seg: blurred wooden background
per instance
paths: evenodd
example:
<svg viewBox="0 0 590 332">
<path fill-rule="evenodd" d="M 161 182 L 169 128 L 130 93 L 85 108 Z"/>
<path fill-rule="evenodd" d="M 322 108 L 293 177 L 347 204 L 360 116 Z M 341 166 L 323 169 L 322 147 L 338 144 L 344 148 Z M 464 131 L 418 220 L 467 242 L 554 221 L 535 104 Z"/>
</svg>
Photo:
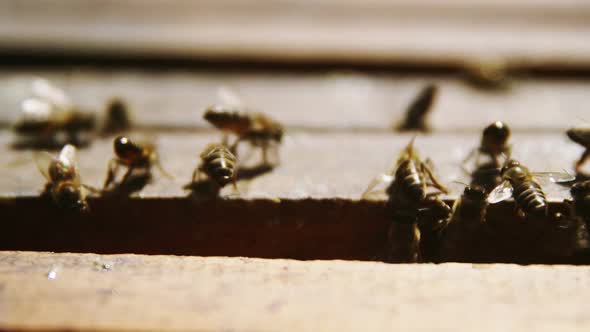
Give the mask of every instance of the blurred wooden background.
<svg viewBox="0 0 590 332">
<path fill-rule="evenodd" d="M 78 1 L 74 0 L 50 1 L 20 0 L 0 3 L 0 49 L 31 53 L 45 51 L 60 54 L 127 56 L 163 56 L 170 57 L 293 62 L 402 63 L 414 65 L 458 65 L 480 59 L 498 58 L 523 67 L 577 67 L 590 65 L 588 45 L 590 5 L 584 1 L 523 0 L 519 1 L 467 0 L 443 1 L 428 0 L 414 1 L 394 0 L 346 1 L 324 0 L 263 0 L 181 1 L 135 0 L 119 1 L 97 0 Z"/>
<path fill-rule="evenodd" d="M 265 330 L 288 329 L 309 330 L 388 330 L 392 327 L 490 331 L 499 329 L 585 331 L 589 322 L 583 309 L 588 297 L 588 267 L 470 265 L 387 265 L 376 262 L 289 262 L 275 258 L 379 260 L 389 223 L 381 202 L 359 201 L 360 195 L 373 176 L 388 169 L 412 135 L 392 132 L 408 104 L 425 84 L 435 82 L 441 89 L 429 120 L 433 132 L 417 137 L 416 146 L 424 157 L 432 157 L 441 180 L 454 190 L 446 199 L 451 204 L 463 190 L 452 181 L 469 182 L 460 168 L 461 161 L 479 142 L 482 127 L 495 120 L 506 121 L 513 129 L 514 156 L 537 171 L 570 170 L 583 149 L 565 138 L 565 129 L 590 120 L 590 4 L 584 1 L 385 1 L 319 0 L 247 1 L 25 1 L 0 2 L 0 219 L 0 330 Z M 34 76 L 46 77 L 64 89 L 79 106 L 101 113 L 107 100 L 116 96 L 125 99 L 133 109 L 134 136 L 155 138 L 165 167 L 177 177 L 172 181 L 159 176 L 130 197 L 90 198 L 93 213 L 82 217 L 66 215 L 38 196 L 44 184 L 28 150 L 15 150 L 11 125 L 18 119 L 20 101 L 29 95 L 29 83 Z M 287 127 L 279 168 L 252 179 L 239 182 L 240 196 L 203 202 L 184 190 L 203 146 L 221 137 L 200 118 L 204 107 L 218 101 L 217 92 L 222 85 L 237 90 L 248 105 L 270 114 Z M 465 255 L 450 260 L 493 263 L 581 263 L 575 252 L 576 230 L 551 223 L 524 223 L 513 216 L 510 203 L 491 207 L 488 235 L 474 248 L 466 248 Z M 79 152 L 83 181 L 98 186 L 103 181 L 112 150 L 112 137 L 100 137 Z M 468 84 L 464 68 L 490 62 L 504 63 L 512 79 L 508 89 L 482 90 Z M 15 253 L 11 250 L 140 254 L 264 257 L 272 260 L 233 258 L 177 258 L 166 256 Z M 554 211 L 563 210 L 562 200 L 569 197 L 568 187 L 546 187 Z M 436 235 L 425 233 L 423 239 L 427 260 L 438 261 Z M 55 268 L 57 279 L 47 278 Z"/>
</svg>

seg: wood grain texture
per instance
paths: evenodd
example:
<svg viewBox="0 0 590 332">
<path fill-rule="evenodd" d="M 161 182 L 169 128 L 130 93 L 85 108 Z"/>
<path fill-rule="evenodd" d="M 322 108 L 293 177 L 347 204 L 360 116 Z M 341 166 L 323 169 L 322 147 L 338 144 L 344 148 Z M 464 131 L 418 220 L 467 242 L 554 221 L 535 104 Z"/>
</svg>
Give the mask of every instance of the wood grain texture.
<svg viewBox="0 0 590 332">
<path fill-rule="evenodd" d="M 360 134 L 335 133 L 327 134 L 287 133 L 285 141 L 280 148 L 280 165 L 273 170 L 254 178 L 238 182 L 239 199 L 323 199 L 340 198 L 357 201 L 373 178 L 390 170 L 402 149 L 408 144 L 414 134 L 396 134 L 392 133 Z M 128 136 L 139 139 L 147 137 L 153 138 L 158 148 L 164 169 L 173 175 L 175 179 L 167 179 L 155 168 L 153 181 L 137 194 L 138 197 L 171 198 L 183 197 L 188 194 L 182 187 L 190 182 L 192 172 L 199 162 L 199 154 L 208 143 L 220 141 L 221 135 L 217 133 L 188 134 L 184 133 L 148 134 L 139 132 Z M 529 167 L 534 171 L 571 171 L 574 163 L 583 151 L 582 147 L 570 142 L 564 134 L 514 134 L 511 140 L 513 144 L 513 157 Z M 461 168 L 462 162 L 469 152 L 479 144 L 480 134 L 437 134 L 418 136 L 415 145 L 423 159 L 429 158 L 433 161 L 437 175 L 441 181 L 455 189 L 462 190 L 462 186 L 452 181 L 469 182 L 469 178 Z M 32 152 L 12 149 L 10 144 L 16 140 L 13 134 L 5 131 L 0 134 L 0 162 L 4 167 L 0 183 L 0 195 L 6 197 L 36 195 L 43 186 L 44 179 L 35 166 Z M 106 175 L 108 161 L 114 156 L 112 144 L 113 138 L 96 138 L 90 147 L 78 150 L 78 156 L 83 182 L 96 187 L 101 187 Z M 252 167 L 261 161 L 260 151 L 241 146 L 240 153 L 243 167 Z M 559 201 L 569 196 L 567 187 L 553 185 L 545 187 L 550 200 Z M 228 187 L 223 192 L 224 196 L 232 196 L 232 189 Z M 455 191 L 449 198 L 457 197 L 460 192 Z"/>
<path fill-rule="evenodd" d="M 288 134 L 281 149 L 281 165 L 270 172 L 249 180 L 238 180 L 239 195 L 233 195 L 230 187 L 222 192 L 224 199 L 213 200 L 193 195 L 181 187 L 187 183 L 198 162 L 198 153 L 209 142 L 219 140 L 219 136 L 210 134 L 166 134 L 154 137 L 161 151 L 163 166 L 177 178 L 170 181 L 155 171 L 153 181 L 129 198 L 125 196 L 91 197 L 90 202 L 91 213 L 83 216 L 65 213 L 56 208 L 52 202 L 38 196 L 44 182 L 28 152 L 10 150 L 11 135 L 1 135 L 3 150 L 1 157 L 5 176 L 0 177 L 1 199 L 0 218 L 4 222 L 0 240 L 0 249 L 120 253 L 238 256 L 308 259 L 347 259 L 380 260 L 386 247 L 386 235 L 390 220 L 382 201 L 360 201 L 360 196 L 372 178 L 390 168 L 397 154 L 413 135 L 383 134 Z M 464 248 L 459 255 L 440 257 L 440 239 L 430 230 L 423 232 L 423 248 L 426 261 L 514 262 L 521 263 L 576 262 L 574 255 L 576 247 L 575 227 L 562 228 L 553 220 L 524 222 L 515 217 L 513 203 L 507 202 L 490 207 L 487 229 L 479 235 L 477 246 Z M 461 193 L 463 186 L 450 181 L 470 182 L 460 168 L 462 159 L 479 140 L 478 135 L 450 135 L 436 134 L 418 137 L 416 147 L 423 156 L 432 158 L 441 180 L 455 190 L 447 197 L 449 204 Z M 534 169 L 539 165 L 544 165 L 542 170 L 560 170 L 570 166 L 581 151 L 576 145 L 566 143 L 561 135 L 516 134 L 513 139 L 515 156 Z M 111 139 L 105 138 L 95 141 L 89 148 L 78 151 L 83 183 L 100 186 L 106 174 L 107 159 L 112 155 Z M 568 187 L 545 186 L 554 212 L 564 210 L 560 202 L 569 196 Z"/>
<path fill-rule="evenodd" d="M 134 120 L 139 126 L 164 129 L 201 129 L 210 127 L 202 118 L 203 110 L 209 105 L 219 102 L 218 89 L 223 86 L 231 88 L 240 94 L 247 106 L 264 111 L 291 129 L 322 131 L 338 130 L 371 131 L 388 131 L 402 119 L 409 104 L 426 84 L 432 82 L 439 84 L 439 94 L 429 117 L 429 123 L 434 131 L 453 132 L 461 131 L 478 132 L 489 123 L 499 120 L 506 121 L 514 130 L 539 131 L 562 131 L 583 121 L 590 121 L 586 111 L 590 108 L 590 81 L 584 80 L 531 77 L 518 77 L 508 91 L 487 92 L 471 88 L 457 75 L 435 75 L 392 72 L 374 72 L 323 70 L 304 72 L 281 70 L 274 71 L 213 68 L 206 70 L 121 69 L 88 67 L 52 69 L 40 68 L 19 70 L 4 68 L 0 73 L 0 122 L 7 126 L 13 124 L 20 115 L 20 102 L 30 95 L 31 79 L 36 76 L 46 77 L 70 94 L 75 103 L 87 109 L 102 113 L 107 100 L 118 95 L 128 102 L 134 112 Z"/>
<path fill-rule="evenodd" d="M 372 1 L 368 2 L 302 1 L 210 1 L 188 2 L 131 1 L 119 2 L 94 0 L 51 2 L 25 1 L 2 3 L 0 9 L 0 48 L 32 52 L 43 50 L 60 53 L 154 56 L 225 59 L 254 59 L 276 61 L 331 61 L 384 63 L 399 62 L 461 66 L 465 63 L 490 58 L 502 58 L 524 67 L 548 65 L 569 66 L 588 66 L 590 49 L 585 39 L 590 30 L 585 23 L 590 15 L 588 5 L 579 1 L 552 3 L 545 1 L 494 2 L 490 1 L 456 1 L 442 3 L 434 1 Z"/>
<path fill-rule="evenodd" d="M 587 281 L 590 267 L 449 264 L 437 265 L 389 265 L 380 263 L 329 261 L 301 262 L 286 260 L 269 260 L 242 258 L 216 258 L 126 255 L 112 256 L 15 252 L 1 252 L 0 261 L 0 328 L 4 330 L 128 330 L 267 331 L 286 330 L 309 331 L 390 331 L 394 329 L 417 330 L 489 331 L 508 330 L 531 331 L 587 331 L 589 324 L 585 304 L 590 293 Z M 47 279 L 51 270 L 55 279 Z M 428 311 L 428 320 L 421 317 Z"/>
</svg>

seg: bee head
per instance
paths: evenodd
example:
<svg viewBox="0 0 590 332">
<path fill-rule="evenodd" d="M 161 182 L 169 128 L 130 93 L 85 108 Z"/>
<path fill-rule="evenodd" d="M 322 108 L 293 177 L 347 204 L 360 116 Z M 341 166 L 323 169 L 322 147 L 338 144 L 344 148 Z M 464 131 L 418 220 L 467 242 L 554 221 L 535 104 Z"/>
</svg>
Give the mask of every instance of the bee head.
<svg viewBox="0 0 590 332">
<path fill-rule="evenodd" d="M 130 118 L 128 108 L 124 101 L 118 98 L 110 101 L 107 107 L 107 124 L 115 129 L 126 129 L 130 127 Z"/>
<path fill-rule="evenodd" d="M 575 127 L 577 128 L 572 128 L 566 131 L 567 136 L 573 141 L 581 145 L 588 146 L 590 143 L 590 128 L 586 127 Z"/>
<path fill-rule="evenodd" d="M 486 198 L 486 193 L 484 188 L 478 185 L 474 185 L 476 186 L 467 186 L 464 191 L 464 197 L 465 197 L 470 200 L 475 201 L 484 201 Z"/>
<path fill-rule="evenodd" d="M 117 156 L 123 159 L 131 159 L 141 154 L 142 150 L 127 137 L 123 136 L 120 136 L 114 139 L 114 151 Z"/>
<path fill-rule="evenodd" d="M 278 130 L 273 134 L 272 139 L 279 143 L 281 143 L 283 135 L 283 130 L 281 129 L 282 130 Z"/>
<path fill-rule="evenodd" d="M 65 184 L 56 192 L 55 199 L 59 206 L 70 211 L 77 212 L 83 212 L 88 210 L 88 206 L 86 202 L 82 198 L 82 194 L 79 188 L 71 184 Z"/>
<path fill-rule="evenodd" d="M 511 159 L 509 160 L 508 160 L 502 168 L 501 172 L 502 174 L 506 172 L 508 170 L 515 167 L 520 166 L 520 164 L 518 161 Z"/>
<path fill-rule="evenodd" d="M 222 122 L 226 120 L 227 118 L 227 111 L 225 107 L 221 105 L 214 105 L 207 107 L 203 116 L 204 119 L 209 122 L 213 124 Z"/>
<path fill-rule="evenodd" d="M 500 121 L 496 121 L 485 128 L 483 132 L 483 141 L 484 145 L 493 145 L 502 146 L 507 142 L 510 135 L 510 130 L 508 126 L 504 123 Z"/>
</svg>

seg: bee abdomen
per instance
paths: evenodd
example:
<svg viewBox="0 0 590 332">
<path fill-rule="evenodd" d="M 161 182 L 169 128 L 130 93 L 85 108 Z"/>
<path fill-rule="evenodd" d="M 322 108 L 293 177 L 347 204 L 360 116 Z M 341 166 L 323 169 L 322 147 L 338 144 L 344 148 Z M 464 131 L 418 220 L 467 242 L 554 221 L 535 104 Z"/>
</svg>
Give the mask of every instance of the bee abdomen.
<svg viewBox="0 0 590 332">
<path fill-rule="evenodd" d="M 424 189 L 423 182 L 417 170 L 415 163 L 410 161 L 406 163 L 401 164 L 396 173 L 396 180 L 399 179 L 401 185 L 404 191 L 408 194 L 409 198 L 413 200 L 420 201 L 424 198 L 425 194 Z"/>
<path fill-rule="evenodd" d="M 208 173 L 214 174 L 223 172 L 222 171 L 222 170 L 226 170 L 233 171 L 233 170 L 235 166 L 235 160 L 222 156 L 219 157 L 214 159 L 207 160 L 209 161 L 206 164 L 206 168 Z"/>
<path fill-rule="evenodd" d="M 235 156 L 231 153 L 227 147 L 220 145 L 209 147 L 201 156 L 203 160 L 202 170 L 213 179 L 223 185 L 229 182 L 234 178 L 237 161 Z"/>
<path fill-rule="evenodd" d="M 546 197 L 540 186 L 536 183 L 531 181 L 521 184 L 514 189 L 514 196 L 517 203 L 522 209 L 526 213 L 539 216 L 546 214 L 548 205 Z"/>
</svg>

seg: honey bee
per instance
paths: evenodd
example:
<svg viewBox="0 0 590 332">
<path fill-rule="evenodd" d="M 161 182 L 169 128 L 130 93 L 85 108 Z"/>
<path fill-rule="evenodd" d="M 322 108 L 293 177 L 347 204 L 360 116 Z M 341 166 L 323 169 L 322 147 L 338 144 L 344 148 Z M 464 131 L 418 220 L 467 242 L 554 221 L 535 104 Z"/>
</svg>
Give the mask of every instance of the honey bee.
<svg viewBox="0 0 590 332">
<path fill-rule="evenodd" d="M 35 155 L 35 161 L 40 172 L 46 179 L 45 193 L 50 195 L 55 203 L 61 208 L 78 212 L 84 212 L 88 210 L 88 204 L 86 200 L 86 190 L 97 191 L 91 187 L 81 183 L 76 156 L 76 149 L 73 145 L 67 144 L 61 150 L 56 157 L 46 152 L 40 152 Z"/>
<path fill-rule="evenodd" d="M 502 183 L 501 168 L 497 167 L 496 163 L 492 161 L 485 163 L 481 164 L 470 174 L 471 178 L 470 186 L 475 187 L 479 187 L 483 188 L 486 194 L 490 192 L 500 184 Z"/>
<path fill-rule="evenodd" d="M 590 246 L 588 242 L 588 231 L 590 228 L 590 180 L 576 183 L 569 189 L 573 200 L 564 199 L 564 205 L 569 212 L 569 216 L 564 216 L 558 213 L 558 221 L 565 222 L 564 227 L 568 228 L 573 226 L 576 227 L 576 245 L 577 249 L 588 253 Z"/>
<path fill-rule="evenodd" d="M 470 153 L 463 162 L 464 165 L 475 156 L 475 167 L 480 168 L 480 156 L 483 154 L 491 158 L 495 168 L 499 168 L 502 166 L 501 157 L 504 157 L 505 160 L 509 159 L 511 154 L 511 146 L 507 143 L 510 136 L 510 129 L 506 124 L 500 121 L 496 121 L 485 128 L 482 135 L 482 139 L 479 147 L 471 151 Z"/>
<path fill-rule="evenodd" d="M 463 194 L 460 198 L 455 201 L 452 208 L 452 212 L 447 224 L 454 223 L 452 224 L 458 223 L 471 222 L 476 221 L 476 224 L 480 224 L 485 222 L 485 217 L 488 204 L 487 199 L 486 201 L 487 195 L 485 188 L 475 185 L 465 187 Z"/>
<path fill-rule="evenodd" d="M 427 132 L 429 127 L 426 124 L 426 117 L 436 99 L 438 92 L 438 87 L 434 84 L 427 84 L 409 106 L 407 110 L 405 119 L 402 122 L 397 128 L 400 131 L 408 131 L 413 130 Z"/>
<path fill-rule="evenodd" d="M 503 182 L 494 189 L 490 194 L 488 198 L 489 203 L 494 204 L 509 198 L 514 197 L 518 210 L 518 214 L 522 217 L 529 215 L 536 217 L 545 217 L 548 213 L 548 205 L 546 196 L 540 184 L 534 177 L 546 177 L 554 183 L 567 182 L 571 181 L 576 178 L 569 174 L 553 172 L 533 173 L 526 167 L 522 165 L 517 161 L 511 159 L 506 162 L 501 171 Z"/>
<path fill-rule="evenodd" d="M 363 198 L 367 198 L 374 188 L 379 182 L 390 182 L 386 190 L 388 197 L 387 205 L 391 215 L 392 221 L 388 233 L 388 239 L 389 245 L 387 257 L 388 262 L 416 262 L 421 260 L 420 249 L 420 230 L 418 224 L 421 212 L 425 209 L 446 207 L 447 211 L 443 219 L 447 217 L 450 210 L 437 196 L 441 193 L 448 193 L 447 189 L 434 177 L 432 171 L 419 157 L 413 147 L 413 139 L 402 152 L 396 164 L 394 176 L 383 175 L 379 178 L 374 180 L 363 194 Z M 428 188 L 436 188 L 437 192 L 426 193 Z"/>
<path fill-rule="evenodd" d="M 230 183 L 236 188 L 237 168 L 237 160 L 233 153 L 224 144 L 209 144 L 200 155 L 201 163 L 197 169 L 193 172 L 192 179 L 193 183 L 200 178 L 202 172 L 218 185 L 219 189 Z"/>
<path fill-rule="evenodd" d="M 248 142 L 251 146 L 262 148 L 263 164 L 269 164 L 268 152 L 271 147 L 275 148 L 275 153 L 277 153 L 276 146 L 282 142 L 283 134 L 283 126 L 263 113 L 247 111 L 245 107 L 239 105 L 239 99 L 236 95 L 230 98 L 224 98 L 234 100 L 234 105 L 229 104 L 220 104 L 211 106 L 207 108 L 204 114 L 204 119 L 217 128 L 222 130 L 227 133 L 233 133 L 237 136 L 237 140 L 231 146 L 231 150 L 235 155 L 237 148 L 237 144 L 242 141 Z M 223 144 L 227 144 L 227 134 L 224 137 Z M 226 94 L 231 93 L 226 90 Z"/>
<path fill-rule="evenodd" d="M 120 136 L 115 138 L 113 146 L 116 157 L 111 160 L 108 165 L 108 172 L 103 187 L 105 189 L 109 187 L 114 181 L 120 165 L 127 168 L 127 170 L 119 184 L 124 184 L 134 171 L 135 170 L 141 170 L 145 171 L 149 174 L 152 166 L 157 166 L 162 174 L 170 178 L 172 177 L 161 166 L 154 144 L 150 143 L 135 143 L 125 136 Z"/>
<path fill-rule="evenodd" d="M 503 90 L 508 88 L 510 84 L 509 66 L 504 61 L 498 60 L 485 60 L 472 64 L 467 64 L 465 67 L 465 71 L 467 82 L 480 89 L 493 90 Z"/>
<path fill-rule="evenodd" d="M 440 228 L 441 234 L 443 234 L 441 241 L 441 255 L 443 260 L 453 260 L 460 256 L 460 252 L 466 253 L 470 251 L 465 249 L 475 245 L 474 240 L 479 229 L 486 222 L 486 213 L 488 204 L 486 191 L 483 187 L 475 185 L 465 186 L 464 192 L 461 197 L 454 202 L 450 216 Z"/>
<path fill-rule="evenodd" d="M 590 227 L 590 180 L 585 181 L 576 183 L 570 188 L 570 192 L 573 199 L 572 201 L 568 202 L 571 208 L 572 214 L 577 217 L 582 219 Z"/>
<path fill-rule="evenodd" d="M 120 98 L 116 98 L 109 101 L 106 107 L 105 122 L 102 129 L 102 134 L 109 134 L 121 132 L 129 130 L 131 127 L 131 122 L 128 105 Z"/>
<path fill-rule="evenodd" d="M 590 127 L 578 127 L 570 129 L 566 132 L 567 136 L 573 141 L 581 145 L 586 149 L 579 160 L 575 163 L 575 169 L 577 173 L 580 173 L 582 166 L 589 157 L 590 159 Z"/>
<path fill-rule="evenodd" d="M 82 112 L 78 107 L 73 104 L 63 90 L 58 88 L 45 79 L 38 78 L 33 81 L 32 86 L 33 97 L 24 100 L 21 105 L 22 117 L 14 127 L 15 132 L 24 138 L 32 138 L 40 142 L 57 142 L 60 134 L 66 134 L 66 142 L 74 144 L 80 144 L 80 133 L 94 130 L 96 123 L 95 115 L 90 113 Z"/>
</svg>

